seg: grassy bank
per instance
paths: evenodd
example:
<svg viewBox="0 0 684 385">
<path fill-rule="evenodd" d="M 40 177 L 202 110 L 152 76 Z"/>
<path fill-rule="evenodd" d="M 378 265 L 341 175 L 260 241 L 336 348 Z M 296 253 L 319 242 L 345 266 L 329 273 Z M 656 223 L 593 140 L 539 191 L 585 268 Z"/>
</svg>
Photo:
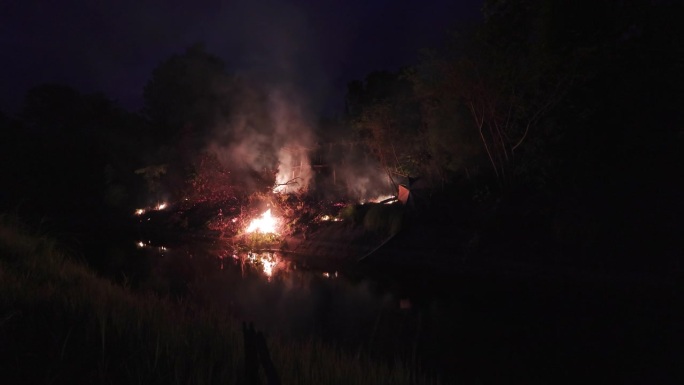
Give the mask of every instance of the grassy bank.
<svg viewBox="0 0 684 385">
<path fill-rule="evenodd" d="M 0 219 L 0 384 L 22 383 L 193 384 L 240 384 L 246 381 L 241 324 L 228 316 L 197 307 L 190 303 L 175 302 L 152 295 L 141 294 L 98 277 L 90 269 L 61 252 L 55 241 L 47 237 L 29 233 L 5 218 Z M 400 363 L 389 365 L 373 361 L 363 355 L 353 356 L 315 341 L 303 343 L 267 337 L 272 358 L 283 384 L 382 384 L 427 383 L 424 379 L 415 377 L 407 367 Z"/>
</svg>

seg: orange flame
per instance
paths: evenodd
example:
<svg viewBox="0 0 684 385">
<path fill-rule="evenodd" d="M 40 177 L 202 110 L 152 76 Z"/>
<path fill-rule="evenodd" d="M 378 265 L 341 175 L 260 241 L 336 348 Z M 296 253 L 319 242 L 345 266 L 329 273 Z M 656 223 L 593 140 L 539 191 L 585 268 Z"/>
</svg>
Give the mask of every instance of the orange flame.
<svg viewBox="0 0 684 385">
<path fill-rule="evenodd" d="M 277 233 L 276 228 L 279 221 L 271 215 L 271 210 L 269 209 L 259 217 L 252 220 L 246 230 L 247 233 L 257 232 L 262 233 Z"/>
</svg>

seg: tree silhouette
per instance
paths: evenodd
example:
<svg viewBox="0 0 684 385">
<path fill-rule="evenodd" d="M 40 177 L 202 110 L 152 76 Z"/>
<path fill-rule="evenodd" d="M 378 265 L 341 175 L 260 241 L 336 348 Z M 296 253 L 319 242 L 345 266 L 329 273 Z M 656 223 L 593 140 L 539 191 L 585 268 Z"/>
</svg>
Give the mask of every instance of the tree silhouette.
<svg viewBox="0 0 684 385">
<path fill-rule="evenodd" d="M 152 77 L 144 87 L 144 112 L 152 122 L 156 130 L 157 139 L 165 143 L 177 140 L 179 135 L 183 135 L 185 140 L 196 140 L 196 136 L 219 117 L 229 114 L 229 104 L 232 88 L 232 78 L 227 74 L 224 63 L 220 58 L 206 52 L 202 44 L 196 44 L 187 49 L 183 54 L 175 55 L 164 61 L 153 71 Z"/>
</svg>

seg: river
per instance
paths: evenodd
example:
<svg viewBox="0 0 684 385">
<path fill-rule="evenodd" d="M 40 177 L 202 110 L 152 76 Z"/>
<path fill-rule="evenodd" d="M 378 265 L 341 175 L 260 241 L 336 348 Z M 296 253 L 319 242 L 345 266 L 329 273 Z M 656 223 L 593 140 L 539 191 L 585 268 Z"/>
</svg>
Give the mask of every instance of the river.
<svg viewBox="0 0 684 385">
<path fill-rule="evenodd" d="M 438 376 L 446 382 L 505 383 L 513 382 L 536 383 L 561 382 L 592 377 L 599 372 L 604 380 L 623 382 L 647 377 L 658 383 L 670 383 L 677 352 L 681 352 L 681 287 L 639 276 L 621 277 L 567 271 L 495 269 L 491 270 L 465 269 L 460 272 L 397 269 L 388 263 L 369 263 L 342 269 L 313 269 L 278 252 L 255 254 L 233 252 L 231 247 L 219 240 L 167 240 L 163 243 L 149 239 L 130 239 L 115 255 L 131 255 L 117 263 L 125 267 L 119 279 L 141 289 L 151 289 L 174 296 L 186 296 L 206 305 L 219 306 L 241 320 L 250 321 L 268 334 L 305 339 L 313 337 L 352 352 L 363 351 L 391 361 L 397 357 L 421 367 L 426 373 Z"/>
</svg>

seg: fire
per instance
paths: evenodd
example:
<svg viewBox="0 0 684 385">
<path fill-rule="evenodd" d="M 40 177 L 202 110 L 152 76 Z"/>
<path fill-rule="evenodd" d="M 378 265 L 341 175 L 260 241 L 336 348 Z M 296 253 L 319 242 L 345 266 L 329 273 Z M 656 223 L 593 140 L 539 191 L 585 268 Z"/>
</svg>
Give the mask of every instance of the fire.
<svg viewBox="0 0 684 385">
<path fill-rule="evenodd" d="M 162 202 L 152 207 L 143 208 L 139 208 L 135 209 L 134 214 L 137 216 L 141 216 L 145 214 L 148 210 L 152 210 L 157 211 L 164 210 L 169 205 L 165 202 Z"/>
<path fill-rule="evenodd" d="M 261 260 L 263 267 L 263 271 L 266 276 L 271 277 L 273 273 L 273 268 L 276 264 L 276 262 L 275 261 L 271 261 L 265 258 L 262 258 Z"/>
<path fill-rule="evenodd" d="M 269 209 L 259 217 L 252 220 L 246 230 L 247 233 L 257 232 L 260 233 L 277 233 L 276 228 L 278 220 L 271 215 L 271 209 Z"/>
<path fill-rule="evenodd" d="M 321 216 L 320 219 L 322 221 L 332 221 L 337 222 L 342 220 L 342 219 L 335 217 L 326 214 L 326 215 Z"/>
</svg>

